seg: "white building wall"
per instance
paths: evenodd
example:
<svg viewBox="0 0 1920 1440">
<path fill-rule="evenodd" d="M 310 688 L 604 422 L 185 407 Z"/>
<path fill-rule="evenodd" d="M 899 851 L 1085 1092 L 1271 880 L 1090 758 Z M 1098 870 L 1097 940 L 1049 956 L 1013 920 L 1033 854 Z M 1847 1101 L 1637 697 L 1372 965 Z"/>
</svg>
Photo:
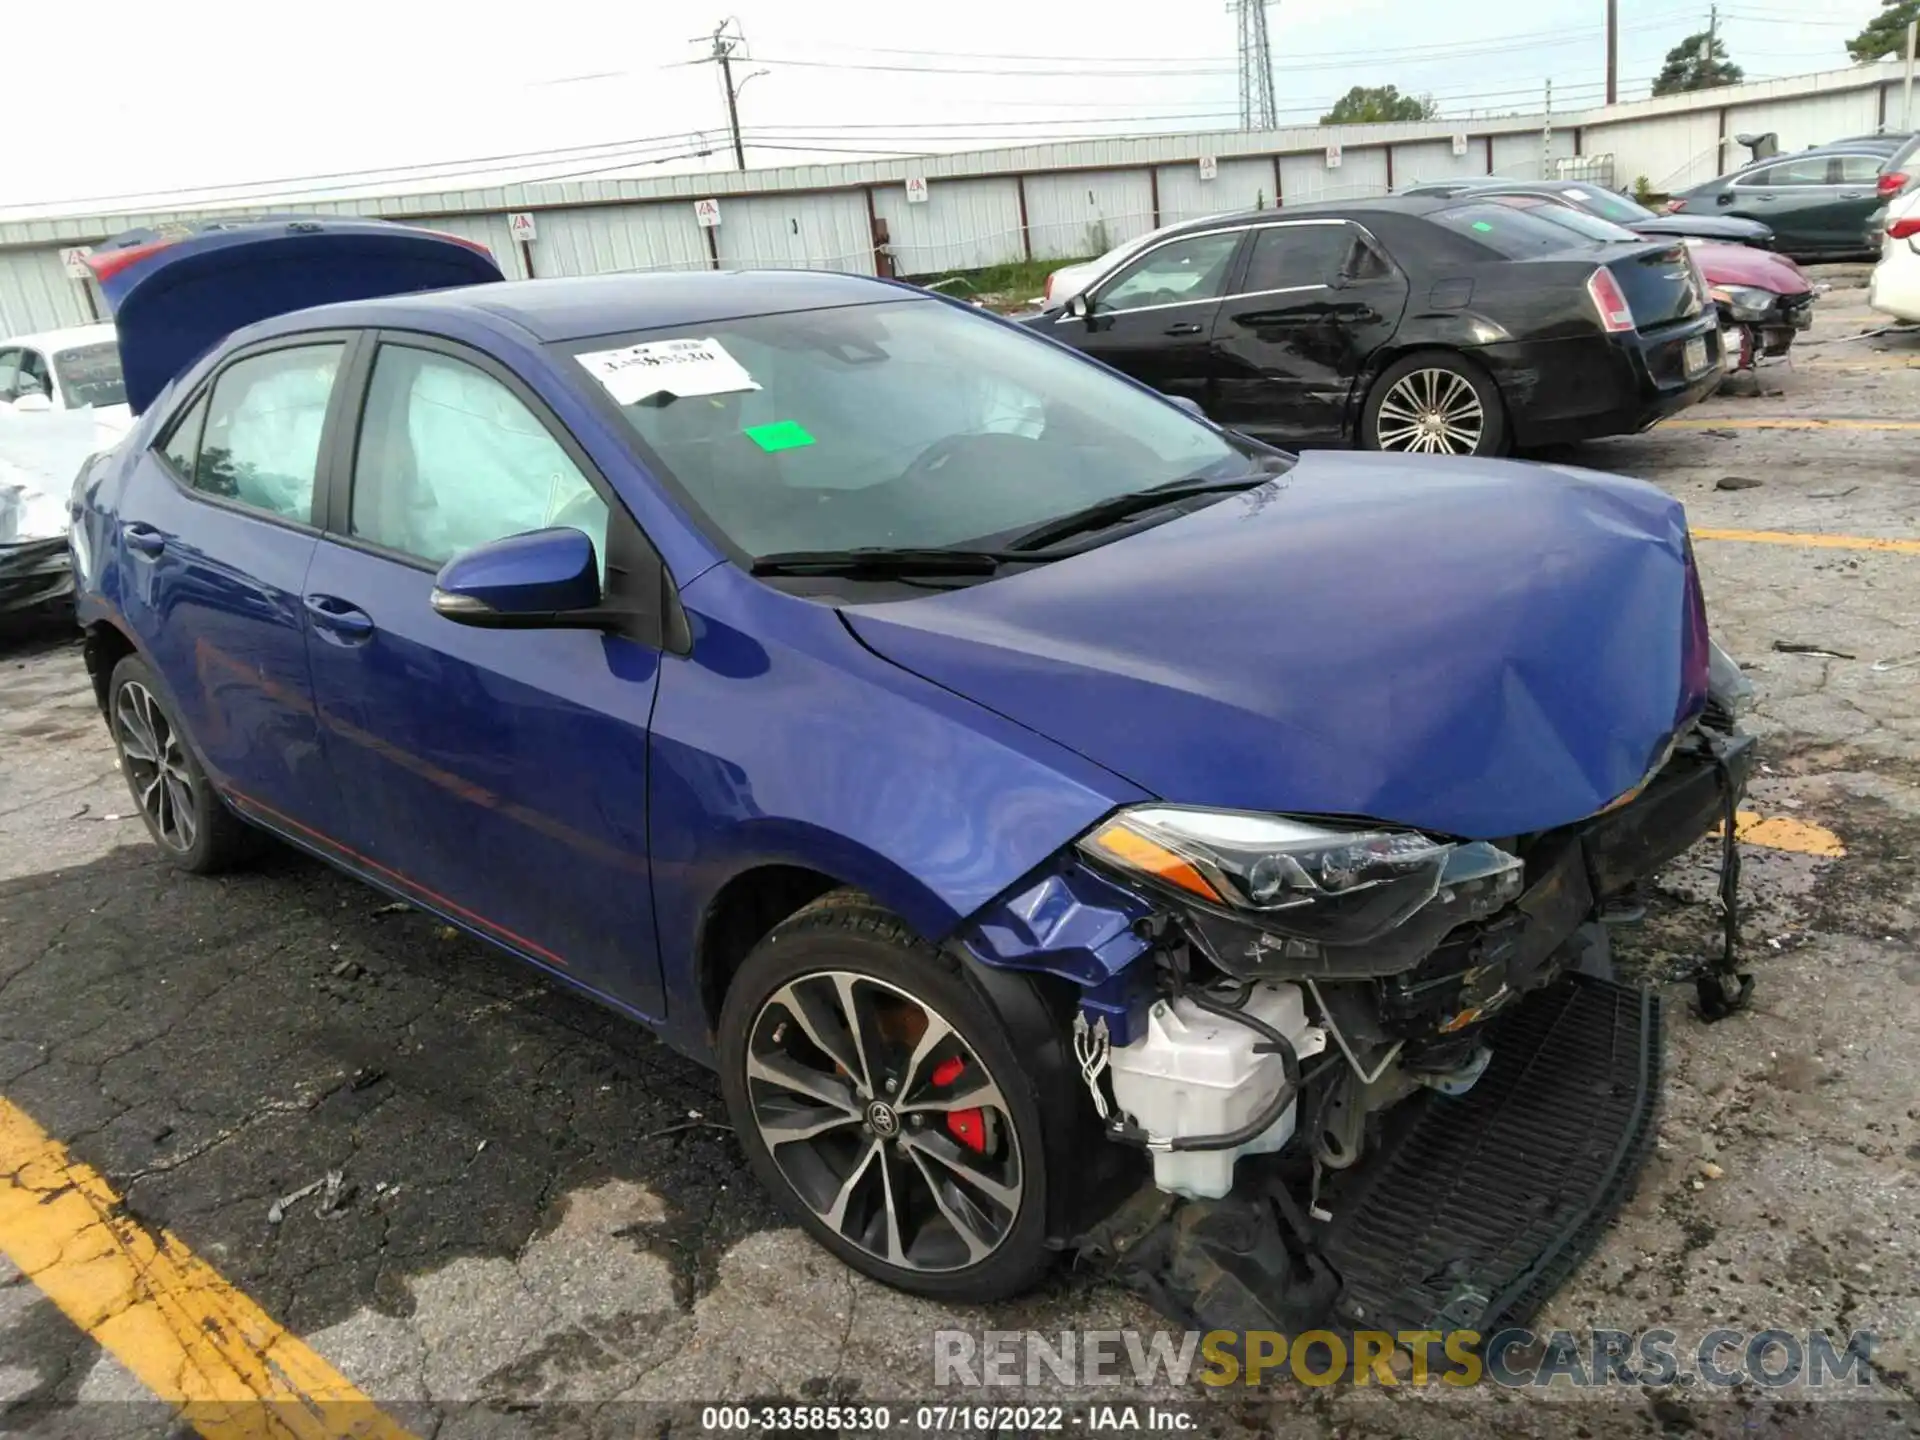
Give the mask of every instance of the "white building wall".
<svg viewBox="0 0 1920 1440">
<path fill-rule="evenodd" d="M 1012 177 L 964 180 L 929 177 L 926 202 L 908 203 L 904 183 L 893 182 L 872 186 L 875 214 L 887 223 L 898 275 L 917 276 L 958 269 L 974 269 L 1021 260 L 1023 253 L 1020 226 L 1018 184 Z"/>
<path fill-rule="evenodd" d="M 1074 259 L 1092 257 L 1154 228 L 1151 180 L 1145 168 L 1121 171 L 1080 171 L 1026 176 L 1024 181 L 1031 254 L 1034 259 Z"/>
</svg>

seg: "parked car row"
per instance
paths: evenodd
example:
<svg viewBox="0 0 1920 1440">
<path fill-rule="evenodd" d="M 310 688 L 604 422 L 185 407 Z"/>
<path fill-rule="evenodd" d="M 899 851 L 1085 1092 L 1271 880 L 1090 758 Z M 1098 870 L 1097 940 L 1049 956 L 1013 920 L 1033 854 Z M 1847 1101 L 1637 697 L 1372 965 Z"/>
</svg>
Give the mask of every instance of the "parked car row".
<svg viewBox="0 0 1920 1440">
<path fill-rule="evenodd" d="M 1659 1031 L 1644 1000 L 1606 982 L 1605 906 L 1733 814 L 1753 753 L 1737 725 L 1738 671 L 1713 647 L 1682 506 L 1651 485 L 1585 471 L 1415 454 L 1286 454 L 1256 437 L 1353 435 L 1381 450 L 1490 453 L 1519 440 L 1637 427 L 1712 388 L 1720 332 L 1689 250 L 1672 240 L 1591 240 L 1520 207 L 1472 199 L 1413 199 L 1236 217 L 1177 228 L 1028 328 L 898 282 L 822 273 L 662 273 L 508 282 L 478 246 L 372 221 L 269 221 L 97 246 L 90 263 L 116 313 L 133 430 L 73 481 L 70 536 L 88 666 L 131 793 L 160 853 L 192 873 L 242 864 L 262 834 L 277 836 L 583 990 L 717 1068 L 735 1133 L 760 1178 L 823 1246 L 872 1277 L 945 1300 L 990 1300 L 1030 1286 L 1062 1251 L 1116 1233 L 1159 1302 L 1202 1323 L 1297 1330 L 1332 1323 L 1341 1286 L 1368 1294 L 1370 1323 L 1408 1327 L 1433 1312 L 1431 1252 L 1486 1329 L 1519 1322 L 1624 1195 L 1650 1143 Z M 1314 1203 L 1380 1172 L 1413 1177 L 1406 1204 Z M 1743 982 L 1702 978 L 1706 1014 L 1744 1002 Z M 1441 1102 L 1484 1087 L 1525 1104 Z M 1074 352 L 1120 360 L 1139 384 Z"/>
<path fill-rule="evenodd" d="M 1291 207 L 1177 224 L 1052 278 L 1051 306 L 1023 322 L 1198 408 L 1223 425 L 1272 443 L 1479 455 L 1642 429 L 1711 393 L 1723 376 L 1723 339 L 1703 277 L 1688 247 L 1675 237 L 1640 237 L 1595 217 L 1541 198 L 1473 192 Z"/>
<path fill-rule="evenodd" d="M 1879 250 L 1880 225 L 1875 217 L 1915 170 L 1920 133 L 1853 138 L 1799 152 L 1762 158 L 1716 179 L 1675 194 L 1668 202 L 1670 212 L 1708 218 L 1731 217 L 1764 223 L 1773 230 L 1775 247 L 1797 259 L 1843 259 Z"/>
</svg>

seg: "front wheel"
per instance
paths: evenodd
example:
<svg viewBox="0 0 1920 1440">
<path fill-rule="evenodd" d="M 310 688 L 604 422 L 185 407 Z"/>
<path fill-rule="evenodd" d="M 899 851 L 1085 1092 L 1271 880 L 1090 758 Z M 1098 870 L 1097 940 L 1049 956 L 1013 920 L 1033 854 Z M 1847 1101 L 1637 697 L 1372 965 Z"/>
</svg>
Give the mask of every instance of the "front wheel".
<svg viewBox="0 0 1920 1440">
<path fill-rule="evenodd" d="M 720 1079 L 737 1134 L 757 1174 L 812 1236 L 860 1272 L 905 1291 L 973 1303 L 1004 1298 L 1030 1286 L 1052 1262 L 1046 1236 L 1047 1168 L 1037 1097 L 992 1003 L 959 963 L 921 940 L 864 894 L 838 890 L 784 921 L 749 956 L 729 988 L 720 1021 Z"/>
<path fill-rule="evenodd" d="M 1506 413 L 1497 389 L 1483 368 L 1452 352 L 1428 351 L 1404 357 L 1386 369 L 1371 388 L 1363 411 L 1360 441 L 1365 449 L 1427 454 L 1498 455 L 1507 447 Z"/>
</svg>

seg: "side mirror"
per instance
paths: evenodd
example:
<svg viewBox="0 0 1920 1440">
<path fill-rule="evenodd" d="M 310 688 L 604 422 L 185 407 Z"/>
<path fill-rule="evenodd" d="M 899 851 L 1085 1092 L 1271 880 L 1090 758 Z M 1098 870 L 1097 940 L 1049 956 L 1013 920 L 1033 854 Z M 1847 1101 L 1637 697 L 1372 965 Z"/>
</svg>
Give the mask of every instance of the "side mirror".
<svg viewBox="0 0 1920 1440">
<path fill-rule="evenodd" d="M 50 412 L 53 408 L 52 399 L 44 391 L 34 390 L 20 395 L 13 402 L 14 411 L 21 414 Z"/>
<path fill-rule="evenodd" d="M 602 596 L 593 541 L 577 529 L 557 527 L 515 535 L 474 548 L 450 559 L 437 575 L 430 603 L 435 613 L 454 622 L 482 629 L 609 628 L 617 618 L 600 609 Z"/>
<path fill-rule="evenodd" d="M 1067 316 L 1078 319 L 1088 319 L 1092 312 L 1092 304 L 1086 294 L 1082 293 L 1074 296 L 1068 300 L 1064 309 Z"/>
</svg>

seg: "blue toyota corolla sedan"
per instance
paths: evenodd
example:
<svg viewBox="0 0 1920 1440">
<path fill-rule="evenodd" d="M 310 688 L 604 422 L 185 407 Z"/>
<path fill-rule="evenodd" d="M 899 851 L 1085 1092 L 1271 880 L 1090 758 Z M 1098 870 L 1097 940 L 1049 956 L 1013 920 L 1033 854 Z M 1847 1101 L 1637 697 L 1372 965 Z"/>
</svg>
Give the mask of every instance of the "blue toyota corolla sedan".
<svg viewBox="0 0 1920 1440">
<path fill-rule="evenodd" d="M 1027 330 L 903 284 L 823 273 L 661 273 L 508 283 L 478 246 L 381 222 L 289 219 L 126 237 L 93 256 L 118 327 L 134 431 L 75 480 L 71 542 L 87 656 L 106 720 L 155 844 L 186 871 L 216 872 L 276 835 L 590 993 L 717 1068 L 740 1144 L 801 1224 L 851 1265 L 902 1288 L 958 1299 L 1010 1295 L 1075 1242 L 1156 1258 L 1162 1302 L 1199 1316 L 1229 1271 L 1274 1314 L 1317 1316 L 1365 1283 L 1397 1296 L 1448 1273 L 1492 1294 L 1616 1205 L 1649 1132 L 1658 1024 L 1604 970 L 1607 907 L 1730 812 L 1750 764 L 1727 663 L 1711 644 L 1681 506 L 1648 485 L 1587 472 L 1506 462 L 1273 451 Z M 1370 1170 L 1383 1178 L 1344 1207 L 1329 1202 L 1340 1177 Z M 1519 1219 L 1476 1228 L 1448 1216 L 1464 1202 Z M 1388 1205 L 1396 1165 L 1420 1182 Z"/>
</svg>

